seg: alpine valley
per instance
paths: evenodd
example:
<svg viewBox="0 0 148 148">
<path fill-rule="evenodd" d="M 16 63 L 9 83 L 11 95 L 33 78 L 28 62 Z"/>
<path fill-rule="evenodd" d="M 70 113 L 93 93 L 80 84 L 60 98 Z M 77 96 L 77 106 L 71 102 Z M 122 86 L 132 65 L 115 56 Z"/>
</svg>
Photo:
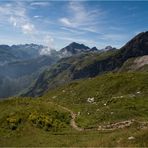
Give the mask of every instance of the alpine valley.
<svg viewBox="0 0 148 148">
<path fill-rule="evenodd" d="M 58 51 L 53 49 L 49 51 L 47 46 L 33 44 L 15 45 L 10 46 L 6 45 L 0 45 L 0 133 L 0 146 L 3 147 L 40 147 L 44 146 L 59 147 L 110 147 L 148 147 L 148 31 L 140 33 L 134 37 L 122 47 L 118 49 L 114 47 L 108 46 L 103 49 L 99 49 L 74 42 L 70 44 Z M 48 51 L 46 54 L 44 54 L 44 50 Z"/>
</svg>

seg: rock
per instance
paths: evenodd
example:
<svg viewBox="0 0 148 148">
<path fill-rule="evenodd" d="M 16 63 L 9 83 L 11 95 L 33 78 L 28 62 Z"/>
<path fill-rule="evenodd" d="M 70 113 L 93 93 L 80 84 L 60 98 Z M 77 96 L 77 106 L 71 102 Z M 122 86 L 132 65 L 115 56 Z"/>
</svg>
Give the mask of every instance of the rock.
<svg viewBox="0 0 148 148">
<path fill-rule="evenodd" d="M 90 98 L 89 99 L 88 97 L 87 102 L 92 103 L 94 102 L 94 97 Z"/>
<path fill-rule="evenodd" d="M 111 112 L 111 115 L 115 113 L 113 112 Z"/>
<path fill-rule="evenodd" d="M 79 111 L 77 115 L 78 115 L 79 117 L 80 113 Z"/>
<path fill-rule="evenodd" d="M 58 96 L 54 96 L 52 98 L 54 99 Z"/>
<path fill-rule="evenodd" d="M 136 138 L 132 136 L 131 136 L 127 138 L 129 139 L 127 140 L 134 140 Z"/>
</svg>

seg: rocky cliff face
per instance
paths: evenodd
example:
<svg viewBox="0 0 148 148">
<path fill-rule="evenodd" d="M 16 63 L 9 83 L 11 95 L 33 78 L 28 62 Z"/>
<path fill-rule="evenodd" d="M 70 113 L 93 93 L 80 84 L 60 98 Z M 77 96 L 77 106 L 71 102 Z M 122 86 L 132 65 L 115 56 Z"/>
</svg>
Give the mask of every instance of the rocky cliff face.
<svg viewBox="0 0 148 148">
<path fill-rule="evenodd" d="M 133 71 L 131 72 L 136 71 L 144 71 L 144 72 L 148 71 L 148 55 L 144 55 L 146 56 L 135 57 L 137 58 L 132 58 L 128 59 L 126 62 L 125 61 L 123 65 L 119 70 L 119 72 L 128 72 Z"/>
</svg>

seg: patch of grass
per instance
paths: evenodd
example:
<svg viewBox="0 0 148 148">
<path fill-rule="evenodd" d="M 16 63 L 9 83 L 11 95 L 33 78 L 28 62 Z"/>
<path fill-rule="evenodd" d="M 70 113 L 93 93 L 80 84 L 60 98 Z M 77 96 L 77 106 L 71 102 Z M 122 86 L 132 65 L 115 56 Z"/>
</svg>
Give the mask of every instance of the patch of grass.
<svg viewBox="0 0 148 148">
<path fill-rule="evenodd" d="M 34 126 L 48 131 L 52 130 L 56 131 L 61 130 L 65 128 L 69 128 L 69 125 L 71 117 L 69 113 L 61 109 L 57 106 L 53 104 L 46 102 L 44 102 L 38 99 L 37 100 L 33 99 L 25 98 L 24 99 L 20 98 L 15 98 L 17 99 L 13 99 L 2 101 L 0 103 L 0 109 L 1 113 L 0 122 L 0 128 L 11 131 L 12 130 L 21 130 L 22 126 L 20 125 L 30 124 L 30 126 Z"/>
<path fill-rule="evenodd" d="M 90 128 L 108 122 L 113 122 L 136 118 L 137 120 L 141 120 L 143 118 L 148 121 L 148 108 L 147 110 L 148 102 L 148 81 L 148 77 L 147 73 L 119 73 L 117 74 L 111 73 L 105 75 L 94 78 L 71 82 L 71 83 L 64 86 L 48 92 L 42 98 L 42 100 L 49 100 L 70 108 L 77 113 L 79 112 L 79 116 L 77 116 L 77 123 L 81 126 L 85 128 Z M 93 98 L 94 100 L 92 103 L 88 102 L 88 98 Z"/>
<path fill-rule="evenodd" d="M 148 121 L 148 108 L 147 110 L 148 102 L 148 77 L 147 73 L 122 73 L 115 74 L 111 73 L 99 77 L 77 81 L 71 83 L 48 92 L 43 96 L 39 98 L 11 98 L 0 102 L 0 147 L 19 146 L 41 146 L 64 147 L 68 146 L 75 147 L 101 147 L 99 146 L 107 147 L 111 146 L 130 147 L 148 147 L 148 128 L 142 129 L 138 123 L 133 124 L 129 127 L 122 129 L 118 129 L 114 131 L 99 131 L 95 130 L 100 125 L 106 125 L 110 123 L 116 123 L 116 122 L 134 119 L 137 121 Z M 78 132 L 70 127 L 71 116 L 69 111 L 64 110 L 61 106 L 66 107 L 77 114 L 76 123 L 78 126 L 91 129 L 90 131 L 84 131 Z M 128 138 L 132 136 L 135 139 L 129 140 Z M 87 101 L 91 98 L 92 102 Z"/>
<path fill-rule="evenodd" d="M 0 139 L 0 146 L 10 147 L 13 146 L 15 147 L 18 146 L 20 147 L 25 146 L 25 147 L 38 146 L 63 147 L 91 147 L 109 147 L 113 146 L 128 147 L 147 147 L 148 145 L 147 138 L 148 130 L 139 130 L 132 128 L 123 129 L 112 132 L 100 132 L 96 131 L 84 132 L 69 131 L 61 132 L 49 132 L 42 130 L 38 128 L 32 127 L 29 125 L 25 125 L 24 129 L 21 131 L 15 131 L 9 135 L 5 134 L 5 136 L 1 136 Z M 128 140 L 128 136 L 129 137 L 132 136 L 136 139 L 132 140 Z"/>
</svg>

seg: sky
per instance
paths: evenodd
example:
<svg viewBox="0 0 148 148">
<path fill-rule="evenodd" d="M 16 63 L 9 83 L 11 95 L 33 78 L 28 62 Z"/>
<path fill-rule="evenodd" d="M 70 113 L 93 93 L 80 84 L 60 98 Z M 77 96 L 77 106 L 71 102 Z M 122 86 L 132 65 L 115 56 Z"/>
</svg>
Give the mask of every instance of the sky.
<svg viewBox="0 0 148 148">
<path fill-rule="evenodd" d="M 72 42 L 82 43 L 90 47 L 96 46 L 99 50 L 106 46 L 110 45 L 117 48 L 121 47 L 128 41 L 137 34 L 144 31 L 148 31 L 148 1 L 84 1 L 60 1 L 22 0 L 13 0 L 9 1 L 5 0 L 0 0 L 0 44 L 6 44 L 10 45 L 15 44 L 22 44 L 29 43 L 42 44 L 47 46 L 50 48 L 58 50 L 64 47 Z"/>
</svg>

